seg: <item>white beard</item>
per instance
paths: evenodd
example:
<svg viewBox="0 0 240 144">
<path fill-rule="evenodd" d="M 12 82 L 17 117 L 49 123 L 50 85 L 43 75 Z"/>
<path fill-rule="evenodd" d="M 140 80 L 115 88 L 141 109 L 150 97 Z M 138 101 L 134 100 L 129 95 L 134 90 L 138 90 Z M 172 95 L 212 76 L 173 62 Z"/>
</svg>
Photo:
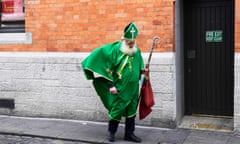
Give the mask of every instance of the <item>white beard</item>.
<svg viewBox="0 0 240 144">
<path fill-rule="evenodd" d="M 135 43 L 133 48 L 130 48 L 126 43 L 124 39 L 122 42 L 121 48 L 120 49 L 122 53 L 123 51 L 123 53 L 131 56 L 132 55 L 137 51 L 136 42 Z"/>
</svg>

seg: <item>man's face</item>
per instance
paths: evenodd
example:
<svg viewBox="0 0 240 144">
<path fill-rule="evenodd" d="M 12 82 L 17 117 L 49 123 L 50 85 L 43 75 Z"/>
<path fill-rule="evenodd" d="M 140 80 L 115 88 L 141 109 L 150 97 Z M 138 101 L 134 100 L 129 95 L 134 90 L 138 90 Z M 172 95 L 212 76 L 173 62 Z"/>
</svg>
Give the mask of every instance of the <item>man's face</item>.
<svg viewBox="0 0 240 144">
<path fill-rule="evenodd" d="M 126 40 L 126 44 L 127 46 L 128 44 L 129 48 L 133 48 L 135 44 L 135 40 Z"/>
</svg>

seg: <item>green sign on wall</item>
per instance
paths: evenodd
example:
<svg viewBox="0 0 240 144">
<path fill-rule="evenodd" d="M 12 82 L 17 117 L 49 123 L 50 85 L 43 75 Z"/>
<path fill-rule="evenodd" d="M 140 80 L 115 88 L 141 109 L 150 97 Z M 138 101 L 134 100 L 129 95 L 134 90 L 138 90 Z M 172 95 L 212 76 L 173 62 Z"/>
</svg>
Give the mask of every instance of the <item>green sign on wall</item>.
<svg viewBox="0 0 240 144">
<path fill-rule="evenodd" d="M 206 31 L 206 42 L 222 42 L 223 38 L 223 34 L 222 30 L 218 30 L 216 31 Z"/>
</svg>

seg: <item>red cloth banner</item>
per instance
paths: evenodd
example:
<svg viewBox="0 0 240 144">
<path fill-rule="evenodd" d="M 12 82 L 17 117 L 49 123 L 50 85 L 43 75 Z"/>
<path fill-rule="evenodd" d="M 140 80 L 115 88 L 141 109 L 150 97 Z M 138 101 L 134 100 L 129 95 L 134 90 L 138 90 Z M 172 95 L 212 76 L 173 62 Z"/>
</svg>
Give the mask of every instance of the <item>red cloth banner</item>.
<svg viewBox="0 0 240 144">
<path fill-rule="evenodd" d="M 149 71 L 145 73 L 145 80 L 141 88 L 140 93 L 140 97 L 139 114 L 139 119 L 141 120 L 148 116 L 152 111 L 152 106 L 155 104 L 154 99 L 153 91 L 151 85 L 149 77 Z"/>
</svg>

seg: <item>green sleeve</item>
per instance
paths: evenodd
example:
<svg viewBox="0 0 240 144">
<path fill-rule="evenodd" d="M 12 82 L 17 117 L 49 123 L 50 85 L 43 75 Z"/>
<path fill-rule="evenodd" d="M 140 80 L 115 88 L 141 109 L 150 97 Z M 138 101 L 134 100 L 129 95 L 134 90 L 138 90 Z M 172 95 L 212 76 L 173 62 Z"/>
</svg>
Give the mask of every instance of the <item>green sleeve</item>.
<svg viewBox="0 0 240 144">
<path fill-rule="evenodd" d="M 114 59 L 114 52 L 112 52 L 116 49 L 114 47 L 118 46 L 118 43 L 116 42 L 114 43 L 108 44 L 98 48 L 91 52 L 91 54 L 82 61 L 82 68 L 87 79 L 94 79 L 94 73 L 96 73 L 101 76 L 110 81 L 113 81 L 112 72 L 113 63 Z"/>
</svg>

